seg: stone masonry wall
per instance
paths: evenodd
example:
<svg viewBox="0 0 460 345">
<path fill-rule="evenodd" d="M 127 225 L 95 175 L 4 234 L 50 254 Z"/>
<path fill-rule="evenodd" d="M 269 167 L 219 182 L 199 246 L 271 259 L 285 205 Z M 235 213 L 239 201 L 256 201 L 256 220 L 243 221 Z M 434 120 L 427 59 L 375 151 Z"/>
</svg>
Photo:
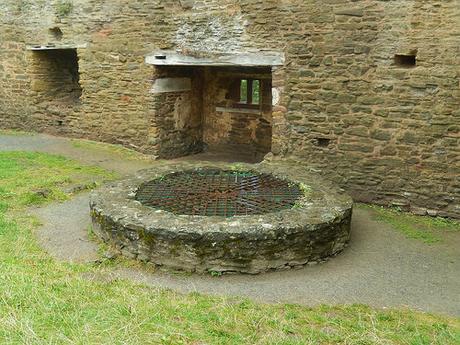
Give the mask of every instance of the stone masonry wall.
<svg viewBox="0 0 460 345">
<path fill-rule="evenodd" d="M 203 147 L 203 128 L 202 124 L 203 102 L 203 87 L 204 71 L 200 68 L 195 68 L 163 67 L 161 68 L 156 68 L 154 74 L 154 79 L 171 78 L 185 78 L 190 79 L 191 85 L 190 90 L 153 93 L 152 98 L 152 122 L 150 125 L 149 142 L 156 155 L 162 158 L 172 158 L 189 154 L 201 152 Z"/>
<path fill-rule="evenodd" d="M 325 23 L 322 30 L 310 30 L 308 47 L 299 48 L 288 69 L 289 97 L 287 119 L 290 139 L 280 151 L 285 150 L 299 159 L 315 166 L 347 188 L 356 200 L 385 204 L 391 204 L 420 213 L 460 216 L 460 152 L 459 33 L 460 7 L 458 1 L 411 1 L 365 2 L 361 1 L 347 7 L 337 6 L 317 19 Z M 392 57 L 398 53 L 406 54 L 417 51 L 417 66 L 413 68 L 395 66 Z M 326 147 L 322 139 L 331 140 Z"/>
<path fill-rule="evenodd" d="M 154 68 L 144 63 L 145 55 L 159 49 L 177 49 L 190 54 L 207 54 L 273 51 L 285 53 L 286 63 L 273 71 L 273 85 L 279 92 L 279 103 L 273 108 L 272 151 L 275 155 L 295 159 L 317 169 L 347 189 L 356 200 L 397 205 L 424 214 L 460 217 L 460 92 L 459 88 L 460 54 L 460 5 L 458 0 L 332 0 L 316 1 L 292 0 L 72 0 L 73 7 L 61 6 L 67 1 L 21 0 L 2 0 L 0 7 L 0 127 L 55 132 L 58 117 L 65 126 L 65 134 L 122 144 L 156 155 L 167 148 L 167 140 L 159 140 L 163 125 L 157 110 L 162 100 L 150 92 L 155 76 Z M 62 114 L 54 114 L 53 107 L 37 106 L 37 99 L 43 96 L 32 89 L 33 76 L 29 71 L 33 63 L 25 45 L 52 43 L 77 47 L 81 90 L 80 102 Z M 416 54 L 416 67 L 395 65 L 394 54 Z M 55 26 L 62 30 L 62 37 L 56 34 Z"/>
</svg>

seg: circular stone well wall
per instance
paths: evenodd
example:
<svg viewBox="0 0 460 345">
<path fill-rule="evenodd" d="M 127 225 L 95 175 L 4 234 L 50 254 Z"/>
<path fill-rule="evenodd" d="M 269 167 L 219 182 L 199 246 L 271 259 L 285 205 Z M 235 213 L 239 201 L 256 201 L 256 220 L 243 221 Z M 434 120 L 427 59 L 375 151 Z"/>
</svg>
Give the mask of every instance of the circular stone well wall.
<svg viewBox="0 0 460 345">
<path fill-rule="evenodd" d="M 94 232 L 103 240 L 117 247 L 124 255 L 153 263 L 166 268 L 191 272 L 229 272 L 258 273 L 274 269 L 282 269 L 304 265 L 309 262 L 321 261 L 340 252 L 349 242 L 352 201 L 342 190 L 333 187 L 311 174 L 303 166 L 284 163 L 266 162 L 255 165 L 238 164 L 194 163 L 180 163 L 160 165 L 154 169 L 141 171 L 133 177 L 107 185 L 91 193 L 90 204 Z"/>
</svg>

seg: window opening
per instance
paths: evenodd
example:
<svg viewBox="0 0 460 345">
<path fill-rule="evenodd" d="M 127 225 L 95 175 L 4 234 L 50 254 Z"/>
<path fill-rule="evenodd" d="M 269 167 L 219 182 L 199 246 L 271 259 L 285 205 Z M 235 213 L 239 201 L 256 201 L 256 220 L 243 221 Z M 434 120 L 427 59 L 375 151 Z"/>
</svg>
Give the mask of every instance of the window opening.
<svg viewBox="0 0 460 345">
<path fill-rule="evenodd" d="M 240 93 L 239 102 L 240 104 L 255 105 L 260 105 L 260 80 L 252 79 L 240 79 Z"/>
</svg>

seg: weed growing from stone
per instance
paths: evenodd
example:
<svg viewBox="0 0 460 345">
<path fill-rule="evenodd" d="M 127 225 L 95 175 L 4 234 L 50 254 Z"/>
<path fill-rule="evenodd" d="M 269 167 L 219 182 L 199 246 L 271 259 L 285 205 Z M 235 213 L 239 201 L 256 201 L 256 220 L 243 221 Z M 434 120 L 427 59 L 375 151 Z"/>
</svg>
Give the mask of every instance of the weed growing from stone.
<svg viewBox="0 0 460 345">
<path fill-rule="evenodd" d="M 212 277 L 218 277 L 222 276 L 222 272 L 216 271 L 211 271 L 209 272 Z"/>
<path fill-rule="evenodd" d="M 299 183 L 299 188 L 302 192 L 304 196 L 308 196 L 311 192 L 311 187 L 307 185 L 304 183 Z"/>
<path fill-rule="evenodd" d="M 56 13 L 58 17 L 67 17 L 72 12 L 73 8 L 73 2 L 69 0 L 59 0 L 56 4 Z"/>
<path fill-rule="evenodd" d="M 292 185 L 298 185 L 299 188 L 302 193 L 302 197 L 299 198 L 295 203 L 292 208 L 295 209 L 297 209 L 303 207 L 311 192 L 311 187 L 304 183 L 300 183 L 298 184 L 291 182 Z"/>
<path fill-rule="evenodd" d="M 230 165 L 230 170 L 237 172 L 247 172 L 248 168 L 248 167 L 243 164 L 237 163 Z"/>
</svg>

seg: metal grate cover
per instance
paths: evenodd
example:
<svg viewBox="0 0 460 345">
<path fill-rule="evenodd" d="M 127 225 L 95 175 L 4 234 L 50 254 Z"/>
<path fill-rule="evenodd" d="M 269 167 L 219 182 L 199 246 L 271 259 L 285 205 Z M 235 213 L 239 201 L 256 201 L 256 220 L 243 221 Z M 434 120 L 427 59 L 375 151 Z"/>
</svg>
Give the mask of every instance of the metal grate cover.
<svg viewBox="0 0 460 345">
<path fill-rule="evenodd" d="M 257 215 L 292 208 L 297 200 L 302 194 L 297 184 L 293 184 L 275 177 L 269 174 L 261 174 L 254 172 L 245 172 L 216 169 L 201 169 L 172 173 L 160 178 L 142 184 L 138 190 L 135 199 L 147 206 L 168 211 L 177 214 L 187 215 L 216 216 L 230 217 L 240 215 Z"/>
</svg>

